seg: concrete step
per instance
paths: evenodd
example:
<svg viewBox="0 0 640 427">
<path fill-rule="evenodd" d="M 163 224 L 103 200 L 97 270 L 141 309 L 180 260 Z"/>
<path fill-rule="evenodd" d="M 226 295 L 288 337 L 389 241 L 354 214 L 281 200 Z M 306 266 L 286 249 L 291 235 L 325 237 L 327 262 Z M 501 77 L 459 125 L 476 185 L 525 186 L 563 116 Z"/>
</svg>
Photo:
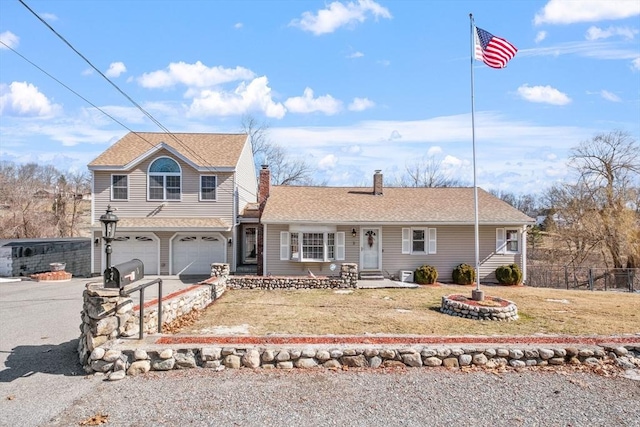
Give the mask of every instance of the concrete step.
<svg viewBox="0 0 640 427">
<path fill-rule="evenodd" d="M 359 277 L 360 280 L 384 280 L 384 276 L 383 276 L 382 272 L 376 271 L 372 272 L 360 272 Z"/>
</svg>

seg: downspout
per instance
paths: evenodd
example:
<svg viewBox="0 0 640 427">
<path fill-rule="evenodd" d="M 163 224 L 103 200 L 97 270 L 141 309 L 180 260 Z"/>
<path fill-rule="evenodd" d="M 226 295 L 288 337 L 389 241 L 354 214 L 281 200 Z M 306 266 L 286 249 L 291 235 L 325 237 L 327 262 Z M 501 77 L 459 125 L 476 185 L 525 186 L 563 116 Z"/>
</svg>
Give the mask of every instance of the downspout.
<svg viewBox="0 0 640 427">
<path fill-rule="evenodd" d="M 521 253 L 522 259 L 522 268 L 523 278 L 522 280 L 526 285 L 527 281 L 527 233 L 528 227 L 526 224 L 523 228 L 522 237 L 522 249 Z"/>
</svg>

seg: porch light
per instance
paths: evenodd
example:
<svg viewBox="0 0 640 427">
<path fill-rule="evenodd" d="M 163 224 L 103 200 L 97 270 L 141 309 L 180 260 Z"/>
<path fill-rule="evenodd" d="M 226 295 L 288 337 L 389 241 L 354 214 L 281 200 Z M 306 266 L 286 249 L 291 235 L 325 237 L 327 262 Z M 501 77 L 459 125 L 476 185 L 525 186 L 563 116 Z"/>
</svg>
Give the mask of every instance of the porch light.
<svg viewBox="0 0 640 427">
<path fill-rule="evenodd" d="M 351 233 L 354 238 L 356 237 L 357 233 L 355 228 L 353 228 Z"/>
<path fill-rule="evenodd" d="M 105 213 L 99 218 L 103 225 L 103 238 L 106 243 L 105 251 L 106 255 L 106 266 L 103 277 L 105 286 L 112 281 L 111 256 L 112 250 L 111 243 L 115 237 L 118 218 L 113 212 L 109 204 Z"/>
</svg>

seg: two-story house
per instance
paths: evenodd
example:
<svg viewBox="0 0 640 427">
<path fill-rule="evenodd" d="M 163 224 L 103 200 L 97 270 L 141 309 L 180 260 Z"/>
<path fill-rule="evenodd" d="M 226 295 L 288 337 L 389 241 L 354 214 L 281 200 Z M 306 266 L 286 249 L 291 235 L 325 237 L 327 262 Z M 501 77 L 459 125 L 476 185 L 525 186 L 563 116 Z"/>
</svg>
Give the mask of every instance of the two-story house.
<svg viewBox="0 0 640 427">
<path fill-rule="evenodd" d="M 248 215 L 245 222 L 242 215 L 245 210 L 255 209 L 257 193 L 256 173 L 249 139 L 246 134 L 171 133 L 130 132 L 87 165 L 92 174 L 92 273 L 101 274 L 105 267 L 105 254 L 99 218 L 110 205 L 118 217 L 116 238 L 113 244 L 112 265 L 136 258 L 143 260 L 146 275 L 167 275 L 210 274 L 212 262 L 227 262 L 234 272 L 237 265 L 256 263 L 257 215 Z"/>
</svg>

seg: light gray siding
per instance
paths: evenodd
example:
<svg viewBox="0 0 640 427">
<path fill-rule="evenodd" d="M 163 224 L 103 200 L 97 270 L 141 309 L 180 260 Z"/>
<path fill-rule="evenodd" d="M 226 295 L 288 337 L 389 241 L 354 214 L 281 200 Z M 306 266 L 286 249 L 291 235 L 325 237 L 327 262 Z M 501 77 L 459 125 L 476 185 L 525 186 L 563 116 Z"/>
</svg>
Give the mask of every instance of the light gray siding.
<svg viewBox="0 0 640 427">
<path fill-rule="evenodd" d="M 256 203 L 257 199 L 257 181 L 256 172 L 250 144 L 248 141 L 244 147 L 239 159 L 236 169 L 236 176 L 239 198 L 238 212 L 242 212 L 247 203 Z"/>
<path fill-rule="evenodd" d="M 233 174 L 226 172 L 210 172 L 202 173 L 206 175 L 217 175 L 217 200 L 203 202 L 199 201 L 200 183 L 200 173 L 187 164 L 163 150 L 156 155 L 142 162 L 131 170 L 122 172 L 106 171 L 94 171 L 94 207 L 93 217 L 94 223 L 98 223 L 100 217 L 105 211 L 108 205 L 117 208 L 116 215 L 124 217 L 146 217 L 158 210 L 154 217 L 213 217 L 222 218 L 232 225 L 234 216 L 233 209 Z M 150 163 L 162 156 L 167 156 L 177 161 L 182 170 L 182 188 L 180 201 L 147 201 L 147 171 Z M 126 174 L 129 178 L 129 197 L 128 201 L 111 200 L 111 174 Z"/>
<path fill-rule="evenodd" d="M 414 270 L 425 263 L 436 267 L 439 274 L 439 281 L 451 282 L 453 269 L 462 262 L 474 266 L 475 260 L 474 227 L 470 226 L 430 226 L 437 229 L 437 250 L 435 254 L 402 254 L 402 226 L 381 226 L 382 242 L 382 270 L 386 275 L 398 277 L 401 270 Z M 280 232 L 290 229 L 287 225 L 271 225 L 267 225 L 266 248 L 266 273 L 274 275 L 307 275 L 309 270 L 318 275 L 331 275 L 329 268 L 330 263 L 304 263 L 280 260 Z M 479 230 L 480 245 L 481 281 L 495 282 L 494 271 L 498 266 L 517 262 L 522 267 L 522 254 L 496 254 L 496 226 L 481 226 Z M 360 263 L 360 230 L 358 226 L 338 226 L 337 231 L 345 232 L 345 261 L 334 261 L 337 265 L 343 262 Z M 352 238 L 352 228 L 357 229 L 357 236 Z M 426 227 L 422 223 L 415 227 Z M 524 242 L 521 235 L 521 249 Z"/>
</svg>

